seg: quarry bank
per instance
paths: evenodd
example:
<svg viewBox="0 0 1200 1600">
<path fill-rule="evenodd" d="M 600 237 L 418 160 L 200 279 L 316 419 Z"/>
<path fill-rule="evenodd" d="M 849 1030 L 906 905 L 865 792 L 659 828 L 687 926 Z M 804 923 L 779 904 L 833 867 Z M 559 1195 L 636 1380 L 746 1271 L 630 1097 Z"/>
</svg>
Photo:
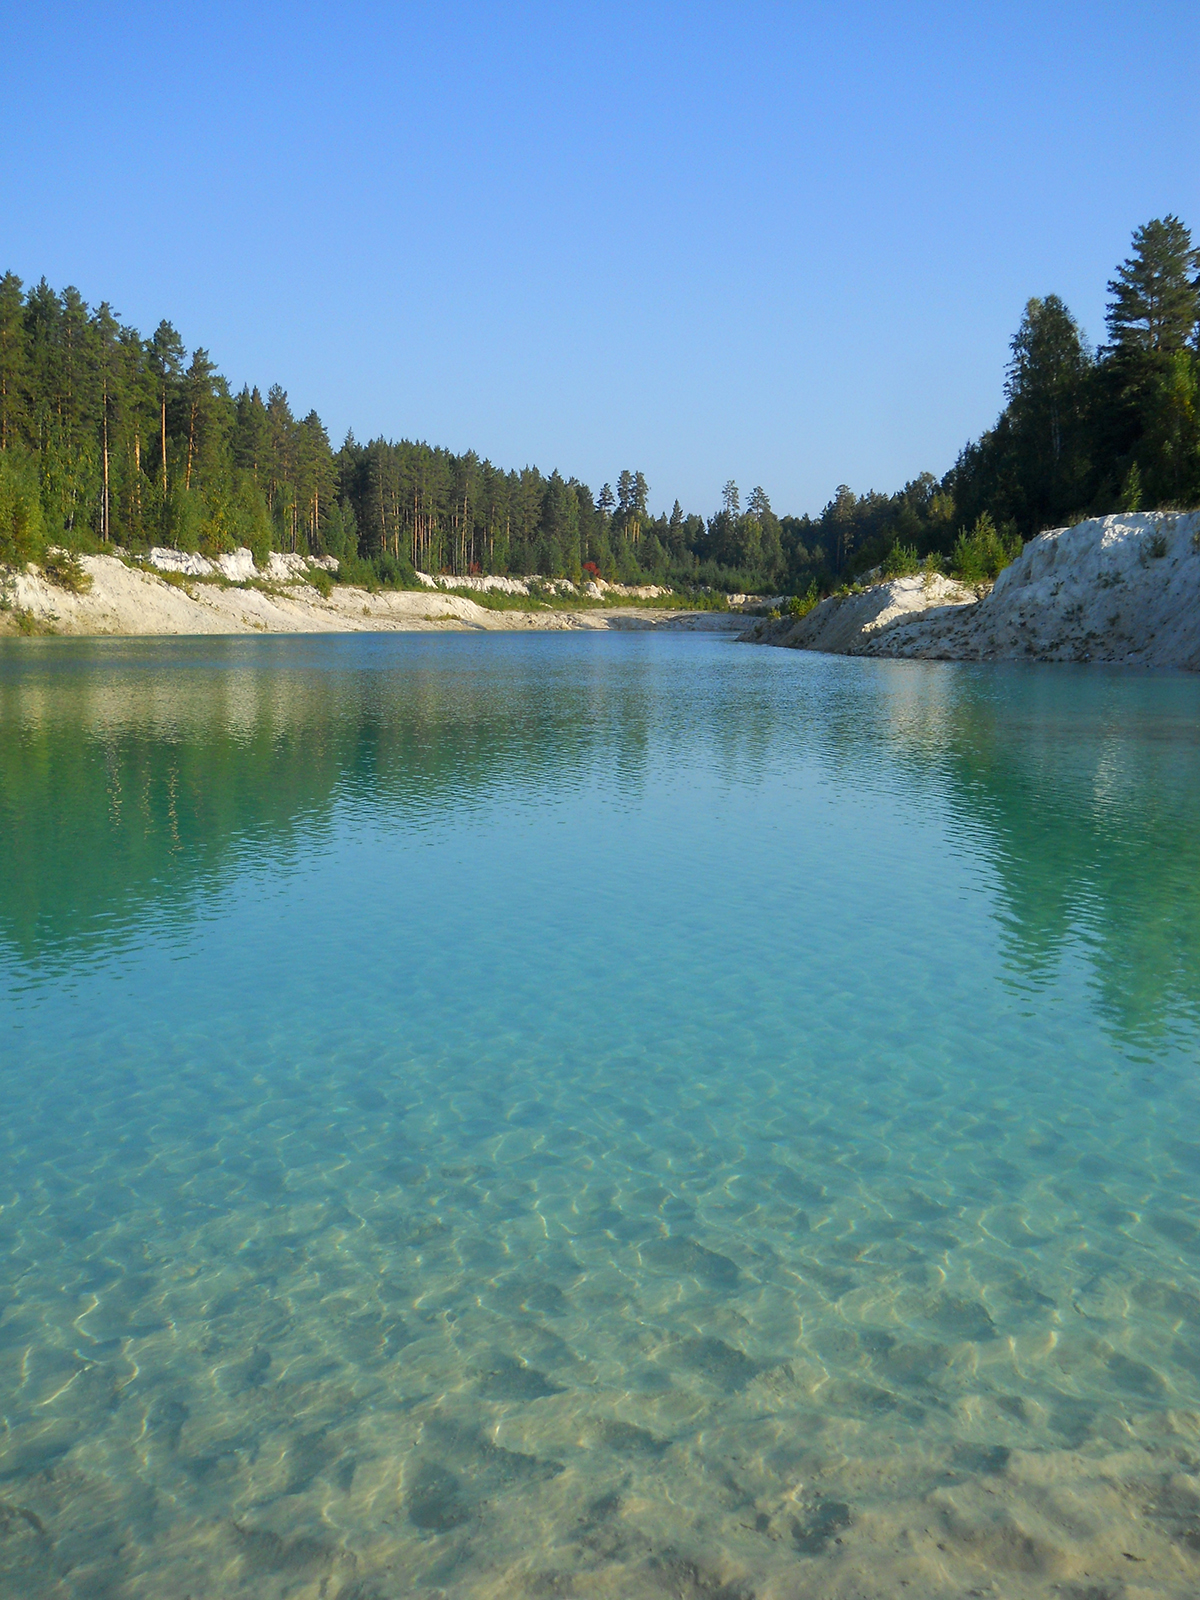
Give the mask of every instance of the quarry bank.
<svg viewBox="0 0 1200 1600">
<path fill-rule="evenodd" d="M 1030 541 L 990 587 L 972 588 L 933 571 L 862 586 L 826 598 L 799 620 L 787 616 L 759 620 L 738 636 L 742 641 L 846 655 L 935 660 L 1073 662 L 1200 670 L 1200 512 L 1116 513 L 1044 532 Z"/>
<path fill-rule="evenodd" d="M 654 629 L 722 631 L 746 642 L 844 655 L 958 661 L 1090 662 L 1200 671 L 1200 512 L 1116 513 L 1045 532 L 1031 540 L 991 586 L 970 586 L 936 571 L 851 586 L 823 600 L 801 618 L 773 613 L 746 623 L 760 597 L 730 596 L 728 612 L 653 609 L 664 589 L 512 578 L 437 578 L 420 574 L 421 590 L 366 590 L 330 581 L 334 560 L 272 553 L 267 569 L 257 569 L 248 550 L 210 559 L 163 549 L 136 565 L 113 555 L 83 555 L 84 590 L 74 593 L 34 566 L 0 575 L 0 631 L 87 636 L 181 635 L 214 633 L 570 629 Z M 494 609 L 462 590 L 522 595 L 536 602 L 525 609 Z M 541 592 L 556 603 L 538 607 Z"/>
<path fill-rule="evenodd" d="M 79 556 L 79 580 L 65 586 L 32 563 L 20 570 L 0 571 L 0 633 L 49 634 L 84 637 L 278 633 L 414 632 L 436 630 L 622 630 L 737 631 L 746 620 L 739 611 L 656 609 L 652 603 L 668 592 L 653 586 L 633 587 L 597 582 L 576 586 L 565 580 L 418 576 L 422 589 L 371 589 L 333 582 L 337 559 L 272 552 L 265 567 L 257 567 L 248 548 L 210 558 L 177 550 L 155 549 L 135 564 L 119 553 Z M 491 594 L 526 600 L 523 606 L 495 610 L 486 602 Z M 538 603 L 539 593 L 553 599 L 553 604 Z"/>
</svg>

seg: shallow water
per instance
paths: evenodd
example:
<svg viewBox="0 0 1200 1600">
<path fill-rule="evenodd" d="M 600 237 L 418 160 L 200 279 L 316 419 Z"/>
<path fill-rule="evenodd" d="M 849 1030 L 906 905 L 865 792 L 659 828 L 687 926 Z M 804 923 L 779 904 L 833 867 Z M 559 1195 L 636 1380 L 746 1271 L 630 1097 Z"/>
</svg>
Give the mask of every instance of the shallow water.
<svg viewBox="0 0 1200 1600">
<path fill-rule="evenodd" d="M 17 643 L 0 647 L 0 1239 L 0 1594 L 25 1597 L 680 1596 L 703 1600 L 814 1596 L 1194 1596 L 1200 1574 L 1200 679 L 1053 667 L 991 668 L 846 660 L 740 647 L 720 638 L 582 635 Z"/>
</svg>

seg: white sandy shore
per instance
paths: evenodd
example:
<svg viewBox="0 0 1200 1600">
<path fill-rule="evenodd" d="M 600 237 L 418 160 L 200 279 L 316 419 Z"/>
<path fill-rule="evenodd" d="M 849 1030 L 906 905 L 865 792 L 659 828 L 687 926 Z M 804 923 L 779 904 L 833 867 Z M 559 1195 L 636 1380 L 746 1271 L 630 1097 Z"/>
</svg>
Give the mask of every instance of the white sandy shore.
<svg viewBox="0 0 1200 1600">
<path fill-rule="evenodd" d="M 1115 514 L 1043 533 L 1033 540 L 983 595 L 937 575 L 890 580 L 849 596 L 826 599 L 802 620 L 756 624 L 740 637 L 748 641 L 838 654 L 976 661 L 1011 660 L 1094 662 L 1200 670 L 1200 513 Z"/>
<path fill-rule="evenodd" d="M 272 589 L 228 587 L 179 574 L 182 584 L 127 565 L 115 556 L 84 556 L 81 562 L 93 581 L 89 592 L 77 596 L 52 584 L 35 568 L 11 576 L 6 587 L 11 610 L 0 612 L 0 631 L 16 632 L 16 612 L 29 614 L 39 630 L 65 635 L 165 635 L 351 632 L 361 631 L 639 629 L 726 631 L 744 626 L 744 619 L 735 613 L 670 611 L 624 606 L 534 610 L 491 610 L 461 596 L 431 591 L 368 591 L 336 584 L 326 599 L 310 584 L 295 578 Z"/>
</svg>

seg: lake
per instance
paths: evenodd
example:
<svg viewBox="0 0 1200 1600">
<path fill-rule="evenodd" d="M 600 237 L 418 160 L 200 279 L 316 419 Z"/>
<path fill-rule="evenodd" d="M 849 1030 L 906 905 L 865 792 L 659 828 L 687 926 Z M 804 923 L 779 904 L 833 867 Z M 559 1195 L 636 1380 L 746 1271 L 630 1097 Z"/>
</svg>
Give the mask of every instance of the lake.
<svg viewBox="0 0 1200 1600">
<path fill-rule="evenodd" d="M 23 1600 L 554 1595 L 739 1600 L 817 1596 L 1194 1596 L 1200 1580 L 1200 679 L 1058 666 L 986 667 L 831 658 L 693 635 L 562 633 L 0 643 L 0 1398 L 0 1593 Z"/>
</svg>

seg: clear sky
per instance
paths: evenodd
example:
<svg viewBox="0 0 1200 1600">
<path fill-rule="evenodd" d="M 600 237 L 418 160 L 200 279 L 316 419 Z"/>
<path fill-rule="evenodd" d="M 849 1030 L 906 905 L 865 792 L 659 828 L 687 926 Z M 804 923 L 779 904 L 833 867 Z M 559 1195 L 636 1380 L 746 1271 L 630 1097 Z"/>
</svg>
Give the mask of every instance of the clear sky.
<svg viewBox="0 0 1200 1600">
<path fill-rule="evenodd" d="M 169 316 L 190 346 L 205 344 L 233 385 L 282 383 L 300 414 L 315 406 L 337 444 L 346 429 L 476 450 L 506 468 L 535 462 L 598 486 L 627 466 L 647 473 L 653 508 L 717 509 L 721 483 L 763 484 L 778 512 L 818 511 L 839 482 L 891 490 L 924 468 L 940 473 L 999 410 L 1008 343 L 1028 295 L 1060 292 L 1095 340 L 1102 338 L 1105 285 L 1138 223 L 1173 210 L 1200 233 L 1200 4 L 973 3 L 969 0 L 794 4 L 325 4 L 70 4 L 9 0 L 0 10 L 0 267 L 102 300 L 145 333 Z"/>
</svg>

